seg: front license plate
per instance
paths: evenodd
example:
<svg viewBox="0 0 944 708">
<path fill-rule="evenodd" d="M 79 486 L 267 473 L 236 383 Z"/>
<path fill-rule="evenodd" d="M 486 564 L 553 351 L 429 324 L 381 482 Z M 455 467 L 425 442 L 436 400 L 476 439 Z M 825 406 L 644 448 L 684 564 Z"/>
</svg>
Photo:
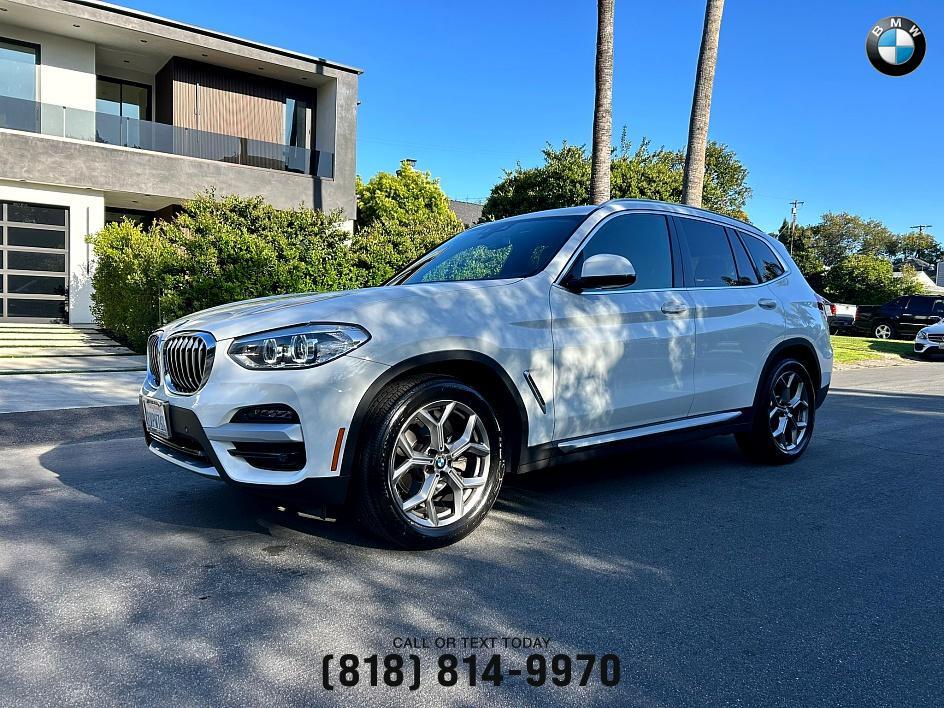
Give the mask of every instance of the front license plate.
<svg viewBox="0 0 944 708">
<path fill-rule="evenodd" d="M 166 439 L 170 438 L 168 403 L 146 397 L 142 397 L 143 415 L 146 428 L 149 433 Z"/>
</svg>

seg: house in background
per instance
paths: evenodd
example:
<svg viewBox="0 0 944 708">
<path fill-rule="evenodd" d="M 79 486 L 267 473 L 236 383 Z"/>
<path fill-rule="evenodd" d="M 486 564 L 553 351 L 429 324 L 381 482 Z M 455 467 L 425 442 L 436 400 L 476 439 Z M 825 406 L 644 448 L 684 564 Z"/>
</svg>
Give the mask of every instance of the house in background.
<svg viewBox="0 0 944 708">
<path fill-rule="evenodd" d="M 449 199 L 449 208 L 460 220 L 466 227 L 474 226 L 481 220 L 483 211 L 483 205 L 478 203 Z"/>
<path fill-rule="evenodd" d="M 0 0 L 0 319 L 92 323 L 90 274 L 93 264 L 85 236 L 126 215 L 141 222 L 169 212 L 194 195 L 212 187 L 220 194 L 259 195 L 280 209 L 302 205 L 325 210 L 342 209 L 349 221 L 355 217 L 355 131 L 359 69 L 93 0 Z"/>
</svg>

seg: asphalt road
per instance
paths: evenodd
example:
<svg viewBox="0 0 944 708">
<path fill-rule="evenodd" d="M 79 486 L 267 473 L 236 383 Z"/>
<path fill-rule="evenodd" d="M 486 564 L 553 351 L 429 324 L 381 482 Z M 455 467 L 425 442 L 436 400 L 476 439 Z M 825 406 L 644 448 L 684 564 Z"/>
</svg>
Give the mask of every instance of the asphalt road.
<svg viewBox="0 0 944 708">
<path fill-rule="evenodd" d="M 284 513 L 161 462 L 145 452 L 133 407 L 0 415 L 0 703 L 7 705 L 395 705 L 798 705 L 940 705 L 944 696 L 944 467 L 944 362 L 841 372 L 818 418 L 815 438 L 803 461 L 783 469 L 747 465 L 729 437 L 510 480 L 492 514 L 475 534 L 451 548 L 419 554 L 386 550 L 348 523 L 319 521 Z M 495 687 L 436 686 L 435 649 L 419 650 L 426 672 L 420 690 L 358 687 L 325 691 L 320 684 L 323 655 L 391 653 L 397 637 L 547 637 L 550 653 L 616 653 L 622 660 L 618 687 L 529 687 L 521 677 Z M 523 666 L 527 650 L 501 650 L 506 666 Z"/>
</svg>

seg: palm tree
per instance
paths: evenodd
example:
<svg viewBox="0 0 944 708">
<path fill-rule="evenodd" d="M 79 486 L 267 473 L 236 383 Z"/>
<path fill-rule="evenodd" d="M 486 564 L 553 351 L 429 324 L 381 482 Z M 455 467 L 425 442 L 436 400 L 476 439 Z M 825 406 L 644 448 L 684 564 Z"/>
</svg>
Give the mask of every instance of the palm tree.
<svg viewBox="0 0 944 708">
<path fill-rule="evenodd" d="M 599 204 L 609 200 L 611 189 L 612 114 L 613 50 L 613 32 L 614 0 L 598 0 L 598 27 L 596 49 L 595 102 L 593 126 L 590 198 L 592 203 Z"/>
<path fill-rule="evenodd" d="M 724 0 L 707 0 L 707 4 L 693 99 L 684 174 L 683 203 L 697 207 L 701 207 L 705 172 L 705 156 L 714 76 L 717 62 L 718 47 Z"/>
</svg>

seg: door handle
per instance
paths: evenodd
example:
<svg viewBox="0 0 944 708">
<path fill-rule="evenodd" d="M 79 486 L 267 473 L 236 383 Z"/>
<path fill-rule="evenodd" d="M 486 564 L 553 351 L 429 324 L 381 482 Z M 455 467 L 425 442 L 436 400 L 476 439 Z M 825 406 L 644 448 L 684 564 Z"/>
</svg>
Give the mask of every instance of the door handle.
<svg viewBox="0 0 944 708">
<path fill-rule="evenodd" d="M 766 298 L 762 298 L 758 300 L 758 305 L 762 308 L 771 310 L 776 308 L 777 304 L 775 300 L 770 299 Z"/>
<path fill-rule="evenodd" d="M 664 303 L 661 307 L 661 311 L 667 315 L 677 315 L 687 313 L 688 308 L 685 304 L 680 302 L 671 301 Z"/>
</svg>

